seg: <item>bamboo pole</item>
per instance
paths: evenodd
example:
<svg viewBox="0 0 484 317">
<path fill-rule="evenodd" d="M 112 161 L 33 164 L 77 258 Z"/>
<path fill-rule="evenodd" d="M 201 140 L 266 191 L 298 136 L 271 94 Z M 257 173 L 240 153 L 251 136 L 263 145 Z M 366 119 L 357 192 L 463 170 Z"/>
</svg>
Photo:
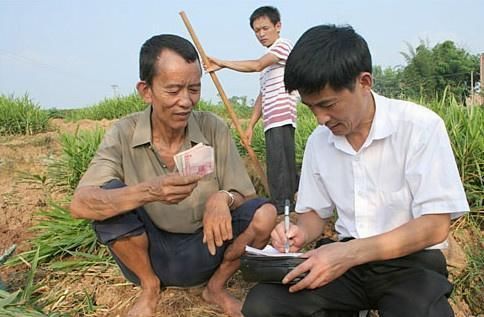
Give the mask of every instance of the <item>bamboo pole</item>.
<svg viewBox="0 0 484 317">
<path fill-rule="evenodd" d="M 214 72 L 209 72 L 210 75 L 227 110 L 232 121 L 240 137 L 242 144 L 247 151 L 257 173 L 267 193 L 269 193 L 268 183 L 266 176 L 256 155 L 245 136 L 241 127 L 238 119 L 236 114 L 233 109 L 231 104 L 227 97 L 217 76 Z M 179 13 L 202 59 L 202 61 L 205 65 L 209 65 L 207 57 L 189 21 L 187 16 L 184 11 L 182 11 Z"/>
</svg>

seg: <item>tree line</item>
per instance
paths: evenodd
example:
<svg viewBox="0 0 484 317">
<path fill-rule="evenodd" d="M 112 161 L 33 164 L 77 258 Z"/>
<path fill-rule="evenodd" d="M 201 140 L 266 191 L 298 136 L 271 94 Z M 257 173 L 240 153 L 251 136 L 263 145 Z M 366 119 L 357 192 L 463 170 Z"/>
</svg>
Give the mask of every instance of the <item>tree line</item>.
<svg viewBox="0 0 484 317">
<path fill-rule="evenodd" d="M 436 98 L 440 99 L 445 91 L 449 92 L 460 102 L 465 104 L 466 97 L 470 96 L 471 90 L 471 72 L 474 76 L 474 82 L 479 82 L 479 55 L 474 55 L 461 48 L 457 47 L 453 41 L 448 40 L 430 47 L 428 43 L 422 42 L 415 48 L 408 44 L 408 52 L 401 52 L 406 62 L 406 66 L 402 66 L 382 68 L 381 66 L 374 66 L 373 72 L 374 78 L 374 90 L 383 95 L 389 97 L 411 99 L 429 98 L 432 99 Z"/>
</svg>

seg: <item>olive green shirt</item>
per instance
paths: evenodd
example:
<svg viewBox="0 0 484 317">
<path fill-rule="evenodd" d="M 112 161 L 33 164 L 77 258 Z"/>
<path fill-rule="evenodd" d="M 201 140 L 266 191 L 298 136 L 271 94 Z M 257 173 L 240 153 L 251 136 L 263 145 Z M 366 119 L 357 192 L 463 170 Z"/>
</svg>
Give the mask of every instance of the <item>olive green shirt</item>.
<svg viewBox="0 0 484 317">
<path fill-rule="evenodd" d="M 232 138 L 229 129 L 224 121 L 210 112 L 200 112 L 194 111 L 189 118 L 185 142 L 180 151 L 183 151 L 201 142 L 214 148 L 215 162 L 215 172 L 204 176 L 190 196 L 177 204 L 166 204 L 159 202 L 152 202 L 143 206 L 156 226 L 165 231 L 177 233 L 192 233 L 202 227 L 202 222 L 205 205 L 210 195 L 221 189 L 236 191 L 245 196 L 251 196 L 256 193 Z M 144 111 L 132 114 L 117 121 L 104 137 L 96 154 L 77 187 L 92 185 L 99 186 L 113 179 L 118 179 L 129 186 L 163 175 L 178 171 L 169 171 L 156 151 L 152 142 L 151 119 L 151 106 Z"/>
</svg>

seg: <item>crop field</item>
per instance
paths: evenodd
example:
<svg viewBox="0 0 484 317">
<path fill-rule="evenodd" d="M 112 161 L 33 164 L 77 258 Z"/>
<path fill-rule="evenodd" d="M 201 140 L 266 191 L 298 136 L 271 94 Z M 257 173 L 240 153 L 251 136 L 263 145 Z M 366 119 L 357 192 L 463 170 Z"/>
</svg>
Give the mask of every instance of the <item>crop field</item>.
<svg viewBox="0 0 484 317">
<path fill-rule="evenodd" d="M 115 120 L 129 113 L 142 110 L 145 106 L 135 94 L 105 100 L 88 108 L 73 110 L 43 110 L 27 97 L 0 96 L 0 241 L 0 316 L 122 316 L 134 301 L 140 289 L 125 281 L 106 248 L 98 243 L 88 221 L 71 218 L 67 208 L 74 190 L 97 148 L 105 132 Z M 453 222 L 449 239 L 450 247 L 445 253 L 448 262 L 449 278 L 455 283 L 451 303 L 457 317 L 484 316 L 484 241 L 483 237 L 484 169 L 484 107 L 465 107 L 445 92 L 438 100 L 415 100 L 439 113 L 445 121 L 460 173 L 472 211 Z M 163 291 L 158 306 L 158 316 L 226 316 L 201 300 L 201 288 L 175 289 L 168 288 Z M 298 127 L 296 131 L 296 157 L 300 165 L 307 138 L 317 124 L 305 105 L 298 105 Z M 227 287 L 232 294 L 242 300 L 251 286 L 238 273 L 228 281 Z M 252 145 L 259 159 L 264 163 L 264 134 L 259 124 L 255 131 Z M 226 119 L 228 124 L 233 127 L 223 106 L 200 101 L 198 110 L 211 111 Z M 237 133 L 232 129 L 240 153 L 244 157 L 259 194 L 264 195 L 263 187 L 253 172 Z M 243 126 L 250 117 L 251 110 L 249 106 L 237 104 L 235 110 Z"/>
</svg>

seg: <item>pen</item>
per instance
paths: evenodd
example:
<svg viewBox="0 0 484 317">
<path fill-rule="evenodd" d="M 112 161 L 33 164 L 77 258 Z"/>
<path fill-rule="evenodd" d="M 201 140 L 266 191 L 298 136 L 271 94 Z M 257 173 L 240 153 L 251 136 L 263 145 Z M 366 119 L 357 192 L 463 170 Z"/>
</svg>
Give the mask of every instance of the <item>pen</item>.
<svg viewBox="0 0 484 317">
<path fill-rule="evenodd" d="M 288 199 L 285 200 L 284 215 L 284 227 L 285 235 L 286 241 L 285 239 L 284 249 L 285 253 L 288 253 L 289 251 L 289 240 L 288 235 L 290 222 L 289 213 L 290 203 Z"/>
</svg>

